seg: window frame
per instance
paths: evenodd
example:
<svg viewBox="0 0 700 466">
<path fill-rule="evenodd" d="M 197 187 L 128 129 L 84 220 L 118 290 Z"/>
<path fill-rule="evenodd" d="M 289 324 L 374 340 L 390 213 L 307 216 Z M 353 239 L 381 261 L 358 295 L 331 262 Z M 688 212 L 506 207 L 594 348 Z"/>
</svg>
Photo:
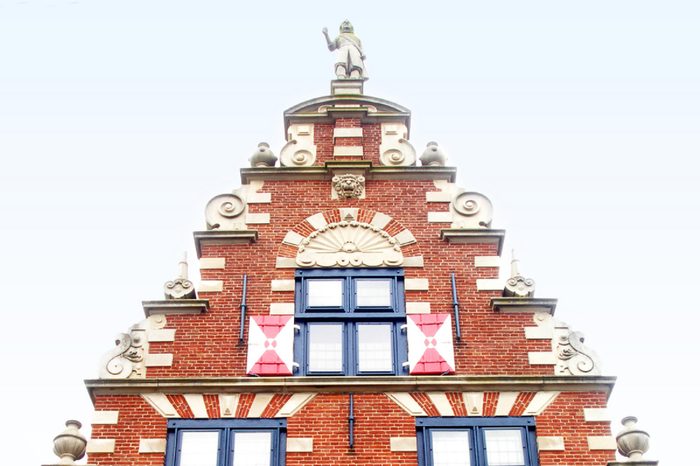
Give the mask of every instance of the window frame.
<svg viewBox="0 0 700 466">
<path fill-rule="evenodd" d="M 488 466 L 484 432 L 490 430 L 520 430 L 522 437 L 525 461 L 525 466 L 539 466 L 539 462 L 535 428 L 535 418 L 531 416 L 513 417 L 416 417 L 418 460 L 418 466 L 433 466 L 432 445 L 431 431 L 470 431 L 470 454 L 473 466 Z"/>
<path fill-rule="evenodd" d="M 165 466 L 180 466 L 181 441 L 182 433 L 187 432 L 219 432 L 219 443 L 217 457 L 217 466 L 232 466 L 234 452 L 231 448 L 235 432 L 271 432 L 271 466 L 284 466 L 286 455 L 286 433 L 287 423 L 286 419 L 265 419 L 261 418 L 241 419 L 169 419 L 167 425 Z"/>
<path fill-rule="evenodd" d="M 297 327 L 294 345 L 294 358 L 299 364 L 296 375 L 305 376 L 354 376 L 405 375 L 409 369 L 403 365 L 408 360 L 407 340 L 405 327 L 406 321 L 404 290 L 404 272 L 402 268 L 380 269 L 346 269 L 298 269 L 295 274 L 295 323 Z M 309 329 L 315 324 L 336 324 L 342 326 L 342 354 L 343 358 L 341 371 L 309 371 Z M 358 325 L 390 325 L 391 335 L 392 367 L 391 371 L 359 371 L 359 344 Z M 308 281 L 320 279 L 343 279 L 343 307 L 313 307 L 308 305 Z M 357 306 L 357 280 L 385 280 L 390 279 L 391 306 Z"/>
</svg>

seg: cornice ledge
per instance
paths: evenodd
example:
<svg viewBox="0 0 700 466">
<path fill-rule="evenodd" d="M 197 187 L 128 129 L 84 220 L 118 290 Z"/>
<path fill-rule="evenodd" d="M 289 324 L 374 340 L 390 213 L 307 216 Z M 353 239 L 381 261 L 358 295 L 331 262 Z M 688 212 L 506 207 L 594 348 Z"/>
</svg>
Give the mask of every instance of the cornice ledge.
<svg viewBox="0 0 700 466">
<path fill-rule="evenodd" d="M 85 380 L 86 387 L 92 399 L 97 395 L 112 394 L 127 394 L 156 392 L 179 393 L 230 393 L 253 392 L 323 392 L 327 393 L 340 392 L 344 393 L 353 392 L 464 391 L 551 391 L 578 392 L 605 392 L 609 397 L 617 377 L 607 376 L 422 376 L 378 377 L 285 377 L 179 378 L 139 379 L 113 380 L 109 379 L 91 379 Z"/>
<path fill-rule="evenodd" d="M 203 243 L 216 244 L 249 244 L 257 241 L 258 237 L 258 230 L 208 230 L 206 231 L 197 231 L 193 232 L 196 250 L 198 258 L 201 258 L 201 247 Z"/>
<path fill-rule="evenodd" d="M 553 316 L 554 314 L 557 303 L 557 299 L 551 298 L 514 297 L 513 297 L 496 297 L 491 299 L 490 303 L 492 309 L 497 312 L 507 313 L 522 312 L 546 312 Z"/>
<path fill-rule="evenodd" d="M 209 299 L 170 299 L 168 300 L 148 300 L 142 301 L 143 309 L 146 317 L 157 314 L 168 315 L 199 314 L 206 313 L 209 309 Z"/>
<path fill-rule="evenodd" d="M 440 229 L 440 239 L 444 240 L 450 243 L 492 243 L 497 244 L 499 257 L 501 255 L 505 234 L 505 230 L 499 229 L 472 229 L 452 228 Z"/>
<path fill-rule="evenodd" d="M 241 184 L 249 184 L 252 180 L 273 181 L 318 180 L 329 180 L 340 168 L 355 169 L 361 168 L 365 170 L 367 179 L 372 180 L 445 180 L 452 183 L 456 180 L 457 167 L 432 166 L 418 167 L 413 166 L 403 167 L 379 166 L 368 166 L 367 161 L 356 161 L 360 164 L 353 164 L 349 161 L 334 161 L 325 166 L 299 167 L 240 168 Z"/>
</svg>

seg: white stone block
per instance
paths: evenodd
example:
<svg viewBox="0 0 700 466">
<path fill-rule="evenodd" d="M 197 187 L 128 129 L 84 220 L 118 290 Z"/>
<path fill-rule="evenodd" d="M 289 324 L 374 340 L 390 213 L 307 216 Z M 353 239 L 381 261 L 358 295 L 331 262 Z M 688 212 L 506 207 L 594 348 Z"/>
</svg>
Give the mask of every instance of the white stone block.
<svg viewBox="0 0 700 466">
<path fill-rule="evenodd" d="M 200 270 L 217 269 L 225 269 L 226 258 L 201 258 L 199 261 L 199 266 Z"/>
<path fill-rule="evenodd" d="M 267 203 L 271 203 L 271 193 L 252 192 L 248 194 L 246 199 L 247 203 L 252 204 Z"/>
<path fill-rule="evenodd" d="M 278 412 L 276 417 L 291 417 L 304 407 L 310 400 L 314 398 L 316 394 L 312 393 L 296 393 L 291 396 Z"/>
<path fill-rule="evenodd" d="M 590 450 L 616 450 L 617 446 L 615 438 L 611 436 L 587 436 L 588 446 Z"/>
<path fill-rule="evenodd" d="M 483 406 L 484 392 L 464 392 L 462 396 L 467 412 L 468 416 L 481 416 L 483 412 Z"/>
<path fill-rule="evenodd" d="M 537 327 L 525 327 L 525 339 L 553 339 L 553 328 L 545 326 L 539 326 Z"/>
<path fill-rule="evenodd" d="M 168 418 L 179 417 L 178 413 L 165 394 L 161 393 L 145 393 L 141 395 L 161 416 Z"/>
<path fill-rule="evenodd" d="M 565 449 L 564 438 L 560 436 L 537 436 L 538 449 L 541 451 L 564 451 Z"/>
<path fill-rule="evenodd" d="M 412 452 L 417 451 L 417 441 L 415 436 L 413 437 L 390 437 L 390 450 L 394 452 Z"/>
<path fill-rule="evenodd" d="M 386 393 L 386 395 L 409 414 L 413 416 L 426 416 L 425 412 L 420 405 L 409 393 L 401 392 L 394 393 Z"/>
<path fill-rule="evenodd" d="M 219 292 L 223 291 L 223 280 L 201 280 L 197 289 L 198 292 Z"/>
<path fill-rule="evenodd" d="M 375 213 L 375 214 L 370 222 L 370 224 L 380 229 L 384 229 L 389 223 L 393 218 L 389 216 L 380 212 Z"/>
<path fill-rule="evenodd" d="M 166 439 L 140 439 L 139 444 L 139 453 L 165 453 L 166 447 Z"/>
<path fill-rule="evenodd" d="M 235 417 L 239 400 L 239 394 L 219 394 L 219 399 L 220 415 L 222 418 Z"/>
<path fill-rule="evenodd" d="M 552 352 L 528 352 L 528 360 L 530 365 L 555 365 L 557 361 L 556 355 Z"/>
<path fill-rule="evenodd" d="M 428 392 L 427 395 L 437 410 L 440 416 L 454 416 L 454 412 L 448 399 L 446 394 L 442 392 Z"/>
<path fill-rule="evenodd" d="M 405 257 L 403 262 L 402 265 L 404 267 L 417 267 L 421 268 L 424 267 L 424 260 L 423 256 L 413 256 L 409 257 Z"/>
<path fill-rule="evenodd" d="M 250 418 L 261 417 L 263 413 L 267 407 L 274 396 L 274 394 L 270 393 L 257 393 L 252 403 L 249 411 L 246 417 Z"/>
<path fill-rule="evenodd" d="M 115 439 L 92 439 L 87 442 L 86 452 L 89 454 L 104 453 L 113 453 L 115 448 Z"/>
<path fill-rule="evenodd" d="M 304 240 L 303 236 L 295 232 L 290 230 L 291 231 L 288 231 L 283 240 L 283 243 L 288 245 L 297 246 Z"/>
<path fill-rule="evenodd" d="M 287 437 L 287 443 L 286 450 L 288 453 L 303 452 L 313 452 L 313 438 L 293 438 Z"/>
<path fill-rule="evenodd" d="M 334 146 L 333 155 L 335 157 L 351 156 L 355 156 L 359 157 L 363 156 L 363 146 L 338 146 Z"/>
<path fill-rule="evenodd" d="M 293 315 L 294 313 L 295 307 L 294 303 L 270 303 L 270 314 L 275 315 Z"/>
<path fill-rule="evenodd" d="M 405 229 L 393 237 L 400 243 L 398 244 L 402 245 L 402 246 L 414 243 L 416 242 L 416 240 L 412 233 L 409 230 Z"/>
<path fill-rule="evenodd" d="M 495 416 L 508 416 L 520 392 L 500 392 L 499 395 L 495 412 Z"/>
<path fill-rule="evenodd" d="M 195 418 L 207 418 L 209 417 L 204 400 L 203 394 L 183 394 L 184 397 L 187 403 Z"/>
<path fill-rule="evenodd" d="M 584 418 L 586 422 L 608 422 L 612 421 L 611 416 L 607 408 L 584 408 Z"/>
<path fill-rule="evenodd" d="M 270 213 L 245 213 L 245 224 L 270 224 Z"/>
<path fill-rule="evenodd" d="M 334 128 L 333 135 L 334 138 L 352 138 L 363 137 L 363 127 L 354 127 L 352 128 Z"/>
<path fill-rule="evenodd" d="M 297 268 L 298 266 L 295 259 L 293 258 L 281 257 L 277 257 L 275 267 L 278 268 Z"/>
<path fill-rule="evenodd" d="M 536 416 L 541 414 L 556 398 L 560 392 L 556 391 L 541 391 L 537 392 L 524 411 L 522 415 L 529 416 Z"/>
<path fill-rule="evenodd" d="M 477 279 L 476 281 L 477 291 L 500 291 L 504 289 L 504 282 L 500 279 Z"/>
<path fill-rule="evenodd" d="M 318 213 L 313 215 L 306 218 L 306 221 L 315 229 L 320 229 L 327 225 L 328 223 L 322 213 Z"/>
<path fill-rule="evenodd" d="M 341 220 L 344 220 L 349 216 L 356 220 L 357 220 L 358 216 L 359 210 L 358 208 L 340 208 L 339 211 Z"/>
<path fill-rule="evenodd" d="M 94 411 L 91 424 L 94 425 L 115 425 L 118 423 L 119 411 Z"/>
<path fill-rule="evenodd" d="M 453 219 L 453 214 L 448 211 L 446 212 L 428 212 L 428 222 L 433 223 L 452 223 Z"/>
<path fill-rule="evenodd" d="M 295 291 L 295 281 L 292 279 L 280 279 L 276 280 L 271 280 L 271 291 L 280 292 Z"/>
<path fill-rule="evenodd" d="M 426 302 L 405 302 L 406 310 L 406 314 L 426 314 L 430 313 L 430 303 Z"/>
<path fill-rule="evenodd" d="M 173 360 L 173 354 L 167 353 L 161 353 L 157 354 L 147 354 L 144 359 L 145 367 L 167 367 L 172 366 Z"/>
<path fill-rule="evenodd" d="M 500 267 L 501 262 L 501 258 L 498 256 L 474 256 L 474 267 Z"/>
<path fill-rule="evenodd" d="M 148 340 L 150 342 L 171 342 L 175 341 L 175 329 L 155 329 L 147 332 Z"/>
<path fill-rule="evenodd" d="M 452 201 L 452 197 L 451 193 L 439 191 L 440 192 L 426 192 L 426 202 L 433 202 L 448 203 Z"/>
<path fill-rule="evenodd" d="M 421 278 L 415 278 L 411 279 L 405 279 L 404 284 L 406 291 L 427 291 L 429 288 L 429 280 Z"/>
</svg>

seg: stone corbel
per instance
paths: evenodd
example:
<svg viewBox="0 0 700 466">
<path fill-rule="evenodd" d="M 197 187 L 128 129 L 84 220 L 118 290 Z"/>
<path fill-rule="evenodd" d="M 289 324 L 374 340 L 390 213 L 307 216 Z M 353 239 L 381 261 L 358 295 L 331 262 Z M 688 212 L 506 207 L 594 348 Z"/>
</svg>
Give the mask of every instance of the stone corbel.
<svg viewBox="0 0 700 466">
<path fill-rule="evenodd" d="M 162 329 L 166 323 L 165 315 L 152 315 L 130 328 L 129 332 L 119 334 L 115 341 L 116 347 L 106 354 L 100 367 L 99 379 L 107 379 L 145 378 L 147 362 L 149 334 L 155 330 Z"/>
<path fill-rule="evenodd" d="M 414 166 L 416 162 L 416 152 L 414 148 L 407 139 L 408 130 L 405 124 L 401 123 L 382 123 L 381 127 L 382 137 L 380 147 L 380 162 L 386 166 Z"/>
<path fill-rule="evenodd" d="M 315 165 L 316 157 L 316 146 L 314 143 L 314 129 L 313 125 L 305 124 L 291 124 L 288 129 L 288 141 L 281 150 L 280 155 L 282 166 L 293 167 L 303 167 Z"/>
</svg>

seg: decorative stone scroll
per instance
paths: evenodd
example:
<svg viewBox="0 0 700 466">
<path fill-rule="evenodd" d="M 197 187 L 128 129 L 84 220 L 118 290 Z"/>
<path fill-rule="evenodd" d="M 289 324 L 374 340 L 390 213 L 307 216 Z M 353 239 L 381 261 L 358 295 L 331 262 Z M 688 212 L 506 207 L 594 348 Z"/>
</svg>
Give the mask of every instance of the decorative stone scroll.
<svg viewBox="0 0 700 466">
<path fill-rule="evenodd" d="M 362 198 L 365 190 L 365 179 L 363 175 L 347 174 L 343 174 L 332 177 L 333 187 L 339 198 L 343 199 Z"/>
<path fill-rule="evenodd" d="M 131 327 L 128 333 L 120 333 L 115 340 L 116 347 L 104 356 L 100 369 L 99 378 L 108 379 L 146 378 L 146 358 L 148 354 L 148 337 L 150 331 L 163 328 L 166 324 L 165 316 L 160 314 L 151 316 Z"/>
<path fill-rule="evenodd" d="M 552 340 L 552 349 L 555 361 L 554 375 L 600 375 L 602 371 L 599 359 L 594 351 L 584 345 L 584 337 L 583 333 L 571 330 L 567 324 L 557 320 L 547 313 L 536 313 L 533 320 L 541 329 L 550 331 Z"/>
<path fill-rule="evenodd" d="M 184 252 L 183 258 L 179 263 L 179 274 L 177 278 L 167 281 L 164 285 L 164 294 L 166 299 L 196 299 L 196 291 L 193 283 L 188 278 L 188 266 L 186 254 Z"/>
<path fill-rule="evenodd" d="M 485 196 L 479 193 L 473 192 L 462 192 L 455 195 L 449 207 L 453 213 L 453 219 L 452 228 L 489 228 L 492 220 L 493 207 L 491 201 Z"/>
<path fill-rule="evenodd" d="M 298 247 L 296 262 L 300 267 L 367 267 L 398 266 L 402 264 L 404 259 L 399 242 L 385 231 L 371 224 L 357 221 L 341 221 L 334 223 L 330 223 L 320 228 L 302 240 Z"/>
<path fill-rule="evenodd" d="M 303 167 L 315 165 L 316 157 L 316 146 L 314 143 L 314 136 L 313 125 L 301 124 L 291 124 L 288 129 L 288 141 L 281 150 L 280 154 L 282 166 L 295 167 Z"/>
<path fill-rule="evenodd" d="M 382 165 L 393 166 L 411 166 L 415 165 L 416 159 L 416 151 L 407 139 L 408 131 L 406 125 L 402 123 L 383 123 L 381 126 L 382 137 L 380 147 L 380 161 Z"/>
<path fill-rule="evenodd" d="M 256 192 L 262 188 L 262 182 L 251 182 L 250 184 L 244 185 L 230 193 L 217 195 L 209 201 L 205 209 L 205 217 L 208 230 L 221 230 L 226 231 L 247 230 L 246 223 L 260 223 L 258 222 L 251 222 L 248 213 L 248 204 L 256 203 L 269 202 L 269 194 L 260 193 Z"/>
<path fill-rule="evenodd" d="M 519 262 L 515 257 L 514 251 L 511 263 L 511 276 L 506 282 L 503 292 L 503 297 L 517 297 L 521 298 L 534 296 L 535 288 L 535 282 L 533 279 L 524 277 L 520 274 L 518 266 Z"/>
</svg>

